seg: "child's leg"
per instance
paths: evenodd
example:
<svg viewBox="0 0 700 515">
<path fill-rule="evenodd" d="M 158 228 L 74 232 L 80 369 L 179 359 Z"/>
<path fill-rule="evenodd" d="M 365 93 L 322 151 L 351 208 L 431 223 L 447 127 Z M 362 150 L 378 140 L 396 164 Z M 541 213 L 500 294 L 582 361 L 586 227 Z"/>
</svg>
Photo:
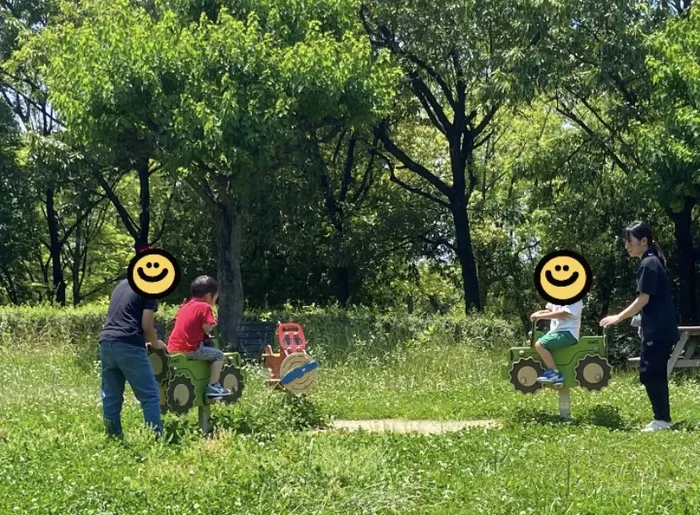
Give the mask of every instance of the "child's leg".
<svg viewBox="0 0 700 515">
<path fill-rule="evenodd" d="M 202 345 L 196 352 L 187 353 L 188 358 L 212 362 L 211 363 L 210 380 L 210 384 L 214 384 L 218 383 L 223 365 L 224 355 L 222 351 L 213 347 L 207 347 Z"/>
<path fill-rule="evenodd" d="M 549 333 L 539 339 L 535 346 L 538 353 L 541 356 L 547 367 L 544 377 L 551 377 L 556 382 L 563 380 L 563 377 L 556 367 L 556 364 L 551 353 L 552 350 L 566 347 L 577 344 L 577 339 L 568 331 Z"/>
<path fill-rule="evenodd" d="M 539 341 L 536 341 L 535 347 L 538 353 L 544 362 L 548 369 L 555 369 L 556 367 L 555 363 L 551 354 Z"/>
<path fill-rule="evenodd" d="M 219 360 L 212 362 L 211 368 L 210 379 L 210 384 L 214 384 L 219 382 L 220 374 L 223 367 L 223 360 Z"/>
</svg>

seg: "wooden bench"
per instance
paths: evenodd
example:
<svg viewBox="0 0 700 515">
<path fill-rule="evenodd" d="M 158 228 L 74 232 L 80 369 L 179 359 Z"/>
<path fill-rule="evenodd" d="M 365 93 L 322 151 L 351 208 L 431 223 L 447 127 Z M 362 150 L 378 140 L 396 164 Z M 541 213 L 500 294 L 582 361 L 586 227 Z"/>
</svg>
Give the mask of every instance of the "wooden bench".
<svg viewBox="0 0 700 515">
<path fill-rule="evenodd" d="M 240 353 L 242 358 L 246 360 L 253 360 L 258 361 L 262 360 L 262 352 L 265 347 L 273 342 L 278 323 L 274 322 L 268 322 L 253 320 L 246 320 L 239 325 L 236 331 L 236 344 L 233 349 Z M 172 321 L 168 324 L 161 322 L 156 322 L 155 325 L 158 336 L 162 341 L 166 341 L 166 329 L 172 330 Z"/>
<path fill-rule="evenodd" d="M 700 326 L 679 326 L 680 338 L 673 350 L 668 363 L 667 372 L 668 376 L 675 369 L 700 367 L 700 356 L 694 355 L 700 341 Z M 631 366 L 639 367 L 640 357 L 628 359 Z"/>
<path fill-rule="evenodd" d="M 236 351 L 240 353 L 243 359 L 258 361 L 262 360 L 263 349 L 268 345 L 272 344 L 278 324 L 275 322 L 270 322 L 250 320 L 246 320 L 239 325 L 236 331 Z"/>
</svg>

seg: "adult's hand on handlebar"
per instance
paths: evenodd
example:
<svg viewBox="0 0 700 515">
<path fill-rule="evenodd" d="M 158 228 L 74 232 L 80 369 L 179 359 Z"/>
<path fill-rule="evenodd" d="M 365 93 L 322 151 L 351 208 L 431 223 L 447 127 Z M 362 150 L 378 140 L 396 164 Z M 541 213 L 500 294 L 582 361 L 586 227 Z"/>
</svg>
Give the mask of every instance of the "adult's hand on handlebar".
<svg viewBox="0 0 700 515">
<path fill-rule="evenodd" d="M 618 315 L 613 315 L 606 317 L 601 320 L 599 325 L 606 328 L 612 326 L 617 325 L 620 321 L 620 320 Z"/>
<path fill-rule="evenodd" d="M 167 348 L 165 344 L 162 340 L 158 340 L 156 344 L 154 346 L 151 342 L 147 342 L 147 345 L 156 350 L 162 350 L 166 352 L 167 354 Z"/>
</svg>

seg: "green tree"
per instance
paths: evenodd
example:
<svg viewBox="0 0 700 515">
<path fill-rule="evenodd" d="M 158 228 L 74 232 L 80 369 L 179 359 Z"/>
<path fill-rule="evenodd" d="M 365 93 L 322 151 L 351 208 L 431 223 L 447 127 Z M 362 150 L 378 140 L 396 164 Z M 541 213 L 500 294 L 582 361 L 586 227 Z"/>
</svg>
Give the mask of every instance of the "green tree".
<svg viewBox="0 0 700 515">
<path fill-rule="evenodd" d="M 508 111 L 513 105 L 531 98 L 543 80 L 546 60 L 540 51 L 541 43 L 549 28 L 545 13 L 548 4 L 537 2 L 514 2 L 507 0 L 486 3 L 467 0 L 453 2 L 383 1 L 365 3 L 360 11 L 364 26 L 374 49 L 388 51 L 403 73 L 402 81 L 397 86 L 404 100 L 399 119 L 411 115 L 411 125 L 428 127 L 439 137 L 444 150 L 433 161 L 421 162 L 407 151 L 405 140 L 400 140 L 389 119 L 376 127 L 375 134 L 391 157 L 423 182 L 421 187 L 411 186 L 414 193 L 433 202 L 449 211 L 454 228 L 454 248 L 460 265 L 466 310 L 483 308 L 483 300 L 480 294 L 468 207 L 478 183 L 475 155 L 491 136 L 492 120 L 499 111 Z"/>
<path fill-rule="evenodd" d="M 308 8 L 284 1 L 218 8 L 211 18 L 190 19 L 192 3 L 180 2 L 175 11 L 165 4 L 145 9 L 130 2 L 87 2 L 78 9 L 67 5 L 62 24 L 41 34 L 42 69 L 54 102 L 73 132 L 89 148 L 108 155 L 116 139 L 113 127 L 132 132 L 135 158 L 143 159 L 145 154 L 171 171 L 180 170 L 182 179 L 191 185 L 213 211 L 217 241 L 217 275 L 222 287 L 220 314 L 222 336 L 231 342 L 242 315 L 243 297 L 240 257 L 250 195 L 262 174 L 273 173 L 294 135 L 294 124 L 304 124 L 304 130 L 334 118 L 366 118 L 377 103 L 383 77 L 374 74 L 373 57 L 365 40 L 342 25 L 328 28 L 323 23 L 333 23 L 348 8 L 320 0 Z M 336 13 L 342 11 L 318 21 L 312 16 L 316 12 Z"/>
<path fill-rule="evenodd" d="M 561 68 L 551 82 L 552 105 L 599 148 L 624 174 L 637 191 L 643 192 L 649 202 L 656 202 L 673 224 L 675 245 L 675 266 L 680 277 L 680 316 L 683 323 L 698 321 L 697 267 L 698 253 L 694 241 L 696 237 L 692 222 L 693 210 L 700 200 L 700 194 L 694 174 L 697 167 L 675 148 L 673 128 L 664 121 L 675 108 L 674 90 L 663 90 L 647 62 L 652 50 L 646 40 L 662 30 L 668 20 L 678 20 L 676 27 L 682 27 L 692 10 L 686 1 L 653 3 L 632 0 L 602 4 L 598 2 L 581 1 L 565 3 L 564 16 L 573 22 L 562 26 L 549 42 Z M 664 61 L 672 61 L 682 54 L 681 46 L 676 45 L 665 50 Z"/>
<path fill-rule="evenodd" d="M 35 253 L 34 245 L 36 236 L 35 232 L 36 222 L 32 208 L 32 203 L 27 201 L 31 196 L 31 186 L 22 170 L 18 155 L 21 145 L 21 139 L 18 126 L 8 105 L 0 99 L 0 198 L 4 200 L 0 204 L 0 301 L 5 300 L 15 303 L 19 303 L 30 300 L 29 284 L 32 282 L 31 271 L 28 265 L 29 258 Z"/>
</svg>

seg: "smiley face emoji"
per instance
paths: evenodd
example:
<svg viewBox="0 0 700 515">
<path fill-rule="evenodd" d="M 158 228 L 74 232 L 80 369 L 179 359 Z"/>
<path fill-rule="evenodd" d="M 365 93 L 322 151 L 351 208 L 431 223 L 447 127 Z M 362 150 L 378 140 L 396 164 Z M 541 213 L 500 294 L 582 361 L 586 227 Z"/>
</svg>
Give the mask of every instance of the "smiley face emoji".
<svg viewBox="0 0 700 515">
<path fill-rule="evenodd" d="M 167 297 L 178 285 L 181 273 L 178 263 L 172 255 L 160 249 L 149 249 L 136 255 L 128 265 L 127 278 L 133 290 L 145 298 L 156 299 Z"/>
<path fill-rule="evenodd" d="M 590 266 L 582 256 L 572 251 L 566 250 L 561 250 L 550 253 L 540 260 L 535 270 L 534 278 L 536 287 L 541 296 L 549 302 L 559 305 L 566 305 L 574 303 L 582 299 L 589 292 L 592 282 L 592 274 Z"/>
</svg>

